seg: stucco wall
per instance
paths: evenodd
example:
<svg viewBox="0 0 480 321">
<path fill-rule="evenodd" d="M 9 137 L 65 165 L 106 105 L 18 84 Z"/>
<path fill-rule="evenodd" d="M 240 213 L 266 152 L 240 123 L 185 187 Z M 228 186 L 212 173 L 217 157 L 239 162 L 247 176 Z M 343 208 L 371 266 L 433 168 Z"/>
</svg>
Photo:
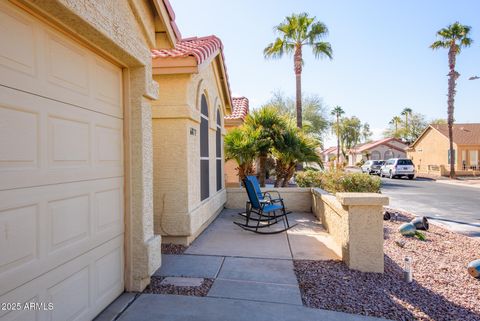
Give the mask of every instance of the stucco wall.
<svg viewBox="0 0 480 321">
<path fill-rule="evenodd" d="M 284 200 L 284 204 L 288 210 L 299 212 L 311 212 L 312 208 L 312 201 L 311 197 L 310 188 L 274 188 L 276 189 L 263 188 L 262 191 L 266 192 L 270 190 L 275 190 L 279 192 Z M 244 188 L 240 188 L 228 187 L 227 190 L 227 202 L 225 205 L 226 208 L 237 209 L 244 209 L 246 205 L 245 205 L 248 198 Z M 277 195 L 273 192 L 272 195 L 274 197 Z"/>
<path fill-rule="evenodd" d="M 225 132 L 223 125 L 223 117 L 225 113 L 225 106 L 218 87 L 219 83 L 214 64 L 212 63 L 200 69 L 199 74 L 159 75 L 153 77 L 167 93 L 153 103 L 152 112 L 153 121 L 154 191 L 155 232 L 164 236 L 164 242 L 172 242 L 184 244 L 189 244 L 208 224 L 219 213 L 226 201 L 225 186 L 217 192 L 216 167 L 216 121 L 217 109 L 220 109 L 222 143 Z M 206 97 L 209 109 L 209 197 L 201 202 L 200 195 L 200 98 L 203 93 Z M 222 156 L 222 183 L 224 163 Z M 223 156 L 223 142 L 221 148 Z"/>
<path fill-rule="evenodd" d="M 33 13 L 37 13 L 47 21 L 99 54 L 124 67 L 125 119 L 125 147 L 125 282 L 127 290 L 142 291 L 150 281 L 150 276 L 160 265 L 160 236 L 153 233 L 152 154 L 151 111 L 150 101 L 158 96 L 158 85 L 152 80 L 150 48 L 154 46 L 156 28 L 163 24 L 163 18 L 156 16 L 157 24 L 154 24 L 155 17 L 158 13 L 151 2 L 146 0 L 98 1 L 94 2 L 86 0 L 21 0 L 14 2 L 20 4 Z M 159 8 L 165 9 L 160 1 L 154 0 Z"/>
<path fill-rule="evenodd" d="M 415 165 L 417 172 L 424 173 L 428 173 L 428 165 L 442 165 L 449 168 L 448 161 L 448 155 L 449 143 L 447 138 L 436 131 L 430 128 L 416 144 L 413 150 L 409 150 L 407 153 L 408 158 L 412 159 Z"/>
<path fill-rule="evenodd" d="M 374 151 L 380 153 L 380 160 L 385 160 L 389 158 L 404 158 L 407 156 L 406 152 L 403 152 L 385 145 L 379 145 L 374 148 L 370 149 L 369 152 L 370 154 L 369 159 L 373 159 L 372 155 L 373 155 Z M 363 152 L 358 154 L 355 154 L 355 156 L 351 158 L 350 165 L 354 165 L 358 162 L 359 162 L 363 159 L 365 162 L 367 159 Z M 385 153 L 390 150 L 393 154 L 393 156 L 386 158 L 385 157 Z M 398 143 L 394 144 L 397 145 L 401 145 Z"/>
<path fill-rule="evenodd" d="M 381 194 L 367 193 L 338 193 L 334 196 L 326 193 L 319 189 L 312 189 L 312 211 L 322 222 L 322 223 L 337 245 L 332 248 L 350 268 L 366 272 L 374 272 L 383 273 L 384 269 L 383 238 L 383 220 L 382 209 L 383 205 L 388 205 L 389 198 Z"/>
</svg>

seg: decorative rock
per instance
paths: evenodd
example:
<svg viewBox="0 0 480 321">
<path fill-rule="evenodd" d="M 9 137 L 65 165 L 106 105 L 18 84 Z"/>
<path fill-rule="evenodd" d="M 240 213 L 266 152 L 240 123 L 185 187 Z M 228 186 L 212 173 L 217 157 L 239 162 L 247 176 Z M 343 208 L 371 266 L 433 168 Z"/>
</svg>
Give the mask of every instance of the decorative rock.
<svg viewBox="0 0 480 321">
<path fill-rule="evenodd" d="M 201 286 L 204 280 L 203 278 L 199 278 L 179 277 L 166 277 L 166 278 L 162 280 L 160 284 L 163 285 L 170 285 L 182 287 L 197 287 Z"/>
<path fill-rule="evenodd" d="M 391 219 L 391 214 L 387 211 L 385 211 L 383 215 L 383 220 L 386 220 L 387 221 Z"/>
<path fill-rule="evenodd" d="M 415 226 L 417 230 L 427 230 L 429 229 L 429 225 L 428 221 L 426 217 L 416 217 L 418 218 L 414 218 L 410 223 L 411 223 Z"/>
<path fill-rule="evenodd" d="M 416 232 L 416 227 L 411 223 L 405 223 L 401 225 L 398 230 L 404 236 L 414 236 Z"/>
<path fill-rule="evenodd" d="M 467 269 L 470 275 L 476 278 L 479 278 L 480 280 L 480 258 L 469 263 Z"/>
</svg>

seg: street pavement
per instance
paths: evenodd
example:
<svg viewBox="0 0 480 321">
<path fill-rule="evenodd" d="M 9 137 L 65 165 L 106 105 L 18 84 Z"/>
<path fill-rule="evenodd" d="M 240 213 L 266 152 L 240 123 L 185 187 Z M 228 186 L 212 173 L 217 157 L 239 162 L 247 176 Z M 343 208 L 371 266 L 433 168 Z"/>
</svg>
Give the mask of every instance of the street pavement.
<svg viewBox="0 0 480 321">
<path fill-rule="evenodd" d="M 402 179 L 394 179 L 382 178 L 382 193 L 390 197 L 390 207 L 407 211 L 419 216 L 426 216 L 434 218 L 434 222 L 445 225 L 449 228 L 460 233 L 474 237 L 480 237 L 480 188 L 466 185 L 462 186 L 450 184 L 445 184 L 428 179 L 418 178 L 414 180 Z"/>
</svg>

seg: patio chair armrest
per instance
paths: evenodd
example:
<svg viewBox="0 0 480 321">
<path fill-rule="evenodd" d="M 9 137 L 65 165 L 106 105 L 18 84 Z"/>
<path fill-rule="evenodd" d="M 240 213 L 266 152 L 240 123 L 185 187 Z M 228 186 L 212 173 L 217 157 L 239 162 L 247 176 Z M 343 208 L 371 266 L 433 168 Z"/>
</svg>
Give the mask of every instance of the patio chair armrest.
<svg viewBox="0 0 480 321">
<path fill-rule="evenodd" d="M 262 194 L 267 195 L 269 195 L 270 198 L 272 198 L 270 194 L 271 193 L 276 193 L 277 195 L 277 199 L 284 199 L 280 196 L 282 195 L 278 192 L 279 191 L 273 190 L 269 191 L 266 191 Z"/>
</svg>

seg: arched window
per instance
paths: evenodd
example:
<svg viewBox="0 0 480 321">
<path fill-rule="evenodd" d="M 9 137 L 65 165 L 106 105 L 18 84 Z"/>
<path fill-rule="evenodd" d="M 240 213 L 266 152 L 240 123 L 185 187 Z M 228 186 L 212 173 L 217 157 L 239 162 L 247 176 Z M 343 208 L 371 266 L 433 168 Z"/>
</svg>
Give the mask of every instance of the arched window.
<svg viewBox="0 0 480 321">
<path fill-rule="evenodd" d="M 221 190 L 223 186 L 222 164 L 222 149 L 221 128 L 221 124 L 220 111 L 221 110 L 217 109 L 217 113 L 216 118 L 217 116 L 216 127 L 216 173 L 217 187 L 217 191 Z"/>
<path fill-rule="evenodd" d="M 391 158 L 394 158 L 394 154 L 392 150 L 388 150 L 386 151 L 385 151 L 384 155 L 384 159 L 387 160 Z"/>
<path fill-rule="evenodd" d="M 205 95 L 202 95 L 201 100 L 201 110 L 200 133 L 200 174 L 201 196 L 202 201 L 209 197 L 209 140 L 208 135 L 209 129 L 208 106 L 207 101 Z"/>
<path fill-rule="evenodd" d="M 381 153 L 378 151 L 372 151 L 371 154 L 371 160 L 380 160 L 381 158 Z"/>
</svg>

